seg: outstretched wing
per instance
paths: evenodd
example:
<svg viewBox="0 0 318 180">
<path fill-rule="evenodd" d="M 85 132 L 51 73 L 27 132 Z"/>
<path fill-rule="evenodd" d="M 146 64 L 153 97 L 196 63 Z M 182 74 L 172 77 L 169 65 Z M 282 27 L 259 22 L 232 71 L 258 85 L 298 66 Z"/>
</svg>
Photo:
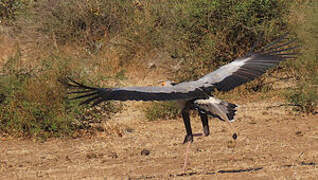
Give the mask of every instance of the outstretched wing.
<svg viewBox="0 0 318 180">
<path fill-rule="evenodd" d="M 127 101 L 125 100 L 149 101 L 186 100 L 200 98 L 206 98 L 207 94 L 204 93 L 204 90 L 208 90 L 216 88 L 220 91 L 228 91 L 242 84 L 252 80 L 266 72 L 270 68 L 278 64 L 283 60 L 297 57 L 298 53 L 291 52 L 299 46 L 288 47 L 293 41 L 284 42 L 286 35 L 266 46 L 259 51 L 250 53 L 244 57 L 239 58 L 228 64 L 221 67 L 215 71 L 208 74 L 196 81 L 185 82 L 174 85 L 176 86 L 154 87 L 134 87 L 112 88 L 97 88 L 86 86 L 68 78 L 69 81 L 64 81 L 65 84 L 74 89 L 78 90 L 69 93 L 72 94 L 80 94 L 72 99 L 88 98 L 80 104 L 87 104 L 91 102 L 96 105 L 103 101 L 114 100 Z"/>
<path fill-rule="evenodd" d="M 69 78 L 63 81 L 65 85 L 72 89 L 77 89 L 74 91 L 70 91 L 69 94 L 77 94 L 79 95 L 71 99 L 78 99 L 87 98 L 79 104 L 88 104 L 92 102 L 94 106 L 104 101 L 115 100 L 124 101 L 128 100 L 145 101 L 166 101 L 171 100 L 190 99 L 199 98 L 205 96 L 200 89 L 187 90 L 186 88 L 177 88 L 173 86 L 153 87 L 149 86 L 143 87 L 134 87 L 112 88 L 96 88 L 87 86 L 79 83 Z"/>
<path fill-rule="evenodd" d="M 198 80 L 194 82 L 196 86 L 200 87 L 204 89 L 208 89 L 215 88 L 220 91 L 228 91 L 238 86 L 254 79 L 260 76 L 266 72 L 270 68 L 278 64 L 282 61 L 291 58 L 295 58 L 299 54 L 291 51 L 300 47 L 298 46 L 286 47 L 295 41 L 293 40 L 284 43 L 286 35 L 264 47 L 259 51 L 250 53 L 244 57 L 239 58 L 228 64 L 221 67 L 215 71 L 208 74 Z"/>
</svg>

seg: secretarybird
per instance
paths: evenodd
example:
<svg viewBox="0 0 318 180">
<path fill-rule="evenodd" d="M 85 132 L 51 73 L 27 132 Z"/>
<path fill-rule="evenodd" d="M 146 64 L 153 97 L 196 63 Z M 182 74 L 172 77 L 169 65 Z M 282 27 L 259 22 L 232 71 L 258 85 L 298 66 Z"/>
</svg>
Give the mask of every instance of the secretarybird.
<svg viewBox="0 0 318 180">
<path fill-rule="evenodd" d="M 79 94 L 74 99 L 88 98 L 83 101 L 79 104 L 88 104 L 97 105 L 104 101 L 116 100 L 121 101 L 133 100 L 138 101 L 176 101 L 182 105 L 182 116 L 186 131 L 186 135 L 183 143 L 188 143 L 184 165 L 184 170 L 187 163 L 187 156 L 190 145 L 193 141 L 193 136 L 189 114 L 189 110 L 197 110 L 202 122 L 204 136 L 208 136 L 209 132 L 208 116 L 215 117 L 223 121 L 230 123 L 234 121 L 234 117 L 237 110 L 237 105 L 223 101 L 214 97 L 210 94 L 215 90 L 222 91 L 228 91 L 238 86 L 254 79 L 260 76 L 270 68 L 278 64 L 282 61 L 291 58 L 296 58 L 298 52 L 292 52 L 299 46 L 291 46 L 294 40 L 288 41 L 285 35 L 260 49 L 254 52 L 254 46 L 250 52 L 243 57 L 235 59 L 232 63 L 227 64 L 195 81 L 189 81 L 173 84 L 171 83 L 166 86 L 159 86 L 108 88 L 100 88 L 90 87 L 79 83 L 69 78 L 68 81 L 64 81 L 68 87 L 77 90 L 69 92 L 71 94 Z M 236 140 L 237 136 L 235 132 L 232 137 Z"/>
</svg>

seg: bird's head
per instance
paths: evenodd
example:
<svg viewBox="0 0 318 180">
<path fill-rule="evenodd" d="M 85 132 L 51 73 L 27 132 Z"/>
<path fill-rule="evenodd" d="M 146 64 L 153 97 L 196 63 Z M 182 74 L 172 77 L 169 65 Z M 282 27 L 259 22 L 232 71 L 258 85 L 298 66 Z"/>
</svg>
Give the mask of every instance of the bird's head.
<svg viewBox="0 0 318 180">
<path fill-rule="evenodd" d="M 168 81 L 160 81 L 160 85 L 163 86 L 173 86 L 177 83 L 173 83 L 172 81 L 166 80 Z"/>
</svg>

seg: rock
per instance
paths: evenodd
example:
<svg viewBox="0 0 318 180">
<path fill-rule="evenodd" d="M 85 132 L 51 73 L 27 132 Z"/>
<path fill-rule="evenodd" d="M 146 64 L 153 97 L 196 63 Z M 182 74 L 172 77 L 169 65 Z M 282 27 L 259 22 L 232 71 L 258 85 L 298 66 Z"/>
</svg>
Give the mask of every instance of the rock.
<svg viewBox="0 0 318 180">
<path fill-rule="evenodd" d="M 230 148 L 234 148 L 236 145 L 236 141 L 235 141 L 229 140 L 231 141 L 227 141 L 227 147 Z"/>
<path fill-rule="evenodd" d="M 154 63 L 149 63 L 148 65 L 148 69 L 151 69 L 156 68 L 156 64 Z"/>
<path fill-rule="evenodd" d="M 300 137 L 301 136 L 303 136 L 303 133 L 301 131 L 297 131 L 295 134 Z"/>
<path fill-rule="evenodd" d="M 107 156 L 114 159 L 117 159 L 118 157 L 118 156 L 116 152 L 112 152 Z"/>
<path fill-rule="evenodd" d="M 135 130 L 131 128 L 127 128 L 126 131 L 128 133 L 133 133 L 134 131 Z"/>
<path fill-rule="evenodd" d="M 88 159 L 97 158 L 97 155 L 94 153 L 88 153 L 86 156 Z"/>
<path fill-rule="evenodd" d="M 71 163 L 71 160 L 67 154 L 65 158 L 66 161 L 70 161 Z"/>
<path fill-rule="evenodd" d="M 150 153 L 150 151 L 146 149 L 144 149 L 141 151 L 141 155 L 146 156 L 148 156 Z"/>
</svg>

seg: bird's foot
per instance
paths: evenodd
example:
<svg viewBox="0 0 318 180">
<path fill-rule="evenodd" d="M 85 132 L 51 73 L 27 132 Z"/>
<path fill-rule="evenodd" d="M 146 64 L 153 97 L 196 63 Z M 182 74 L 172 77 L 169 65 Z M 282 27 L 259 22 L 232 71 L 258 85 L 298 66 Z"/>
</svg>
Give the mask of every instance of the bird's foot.
<svg viewBox="0 0 318 180">
<path fill-rule="evenodd" d="M 193 135 L 191 134 L 187 134 L 185 137 L 183 144 L 185 144 L 189 142 L 192 143 L 193 141 Z"/>
<path fill-rule="evenodd" d="M 204 135 L 207 136 L 210 134 L 209 127 L 208 126 L 204 126 L 203 129 Z"/>
</svg>

